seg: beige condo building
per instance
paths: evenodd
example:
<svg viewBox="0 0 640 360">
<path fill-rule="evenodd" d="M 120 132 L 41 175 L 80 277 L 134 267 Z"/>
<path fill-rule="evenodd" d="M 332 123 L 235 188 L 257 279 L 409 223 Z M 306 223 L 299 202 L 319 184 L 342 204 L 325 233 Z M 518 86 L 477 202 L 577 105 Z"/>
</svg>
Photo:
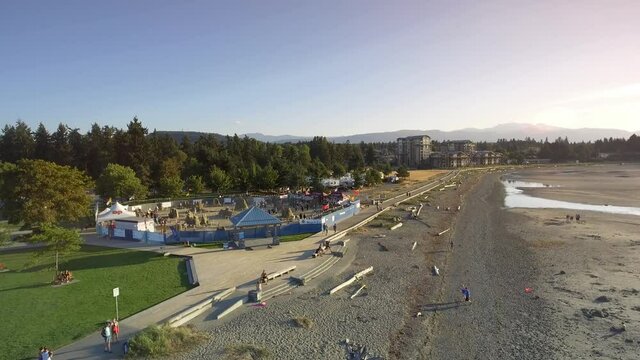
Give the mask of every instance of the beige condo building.
<svg viewBox="0 0 640 360">
<path fill-rule="evenodd" d="M 411 167 L 418 167 L 428 162 L 432 149 L 432 145 L 431 138 L 426 135 L 421 135 L 417 136 L 413 136 L 397 139 L 397 158 L 400 165 Z"/>
</svg>

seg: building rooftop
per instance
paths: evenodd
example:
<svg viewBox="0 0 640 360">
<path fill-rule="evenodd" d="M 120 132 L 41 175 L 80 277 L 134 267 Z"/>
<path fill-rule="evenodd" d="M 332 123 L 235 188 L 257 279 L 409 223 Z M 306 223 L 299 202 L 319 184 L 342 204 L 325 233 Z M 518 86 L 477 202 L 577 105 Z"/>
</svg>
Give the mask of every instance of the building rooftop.
<svg viewBox="0 0 640 360">
<path fill-rule="evenodd" d="M 262 226 L 267 225 L 274 225 L 281 224 L 281 221 L 277 218 L 269 214 L 263 210 L 257 207 L 252 207 L 234 216 L 230 219 L 234 226 L 237 227 Z"/>
<path fill-rule="evenodd" d="M 397 138 L 397 140 L 408 140 L 417 139 L 421 139 L 425 137 L 431 139 L 430 136 L 426 135 L 417 135 L 405 137 Z"/>
</svg>

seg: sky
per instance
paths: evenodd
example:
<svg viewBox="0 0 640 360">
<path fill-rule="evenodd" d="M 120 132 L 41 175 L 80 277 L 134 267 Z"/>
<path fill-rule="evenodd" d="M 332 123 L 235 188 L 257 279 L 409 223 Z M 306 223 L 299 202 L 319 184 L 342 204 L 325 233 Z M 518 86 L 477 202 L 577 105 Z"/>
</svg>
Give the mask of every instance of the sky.
<svg viewBox="0 0 640 360">
<path fill-rule="evenodd" d="M 589 127 L 640 130 L 640 1 L 541 0 L 523 1 L 434 1 L 340 0 L 172 1 L 152 0 L 70 1 L 2 0 L 0 6 L 0 126 L 22 120 L 35 129 L 40 122 L 53 132 L 60 122 L 85 131 L 94 123 L 124 128 L 136 115 L 148 129 L 214 132 L 223 134 L 248 133 L 337 136 L 408 129 L 439 129 L 484 128 L 509 122 L 540 123 L 571 128 Z"/>
</svg>

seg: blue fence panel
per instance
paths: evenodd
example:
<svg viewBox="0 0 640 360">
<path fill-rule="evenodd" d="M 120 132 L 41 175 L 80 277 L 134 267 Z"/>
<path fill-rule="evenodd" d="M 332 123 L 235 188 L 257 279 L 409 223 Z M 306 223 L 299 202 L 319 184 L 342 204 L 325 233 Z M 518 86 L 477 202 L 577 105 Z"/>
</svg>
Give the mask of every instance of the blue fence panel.
<svg viewBox="0 0 640 360">
<path fill-rule="evenodd" d="M 359 213 L 360 209 L 360 202 L 361 201 L 357 200 L 347 207 L 333 212 L 322 217 L 322 223 L 326 223 L 329 226 L 331 226 L 338 223 Z"/>
<path fill-rule="evenodd" d="M 165 238 L 164 234 L 160 233 L 151 232 L 147 232 L 147 241 L 150 242 L 163 243 L 165 242 Z"/>
<path fill-rule="evenodd" d="M 109 229 L 106 227 L 102 227 L 104 226 L 97 225 L 96 230 L 97 234 L 100 236 L 108 236 L 109 234 Z"/>
<path fill-rule="evenodd" d="M 308 224 L 292 223 L 281 227 L 279 231 L 280 236 L 300 234 L 303 233 L 316 233 L 322 231 L 322 226 L 320 223 L 316 224 Z"/>
</svg>

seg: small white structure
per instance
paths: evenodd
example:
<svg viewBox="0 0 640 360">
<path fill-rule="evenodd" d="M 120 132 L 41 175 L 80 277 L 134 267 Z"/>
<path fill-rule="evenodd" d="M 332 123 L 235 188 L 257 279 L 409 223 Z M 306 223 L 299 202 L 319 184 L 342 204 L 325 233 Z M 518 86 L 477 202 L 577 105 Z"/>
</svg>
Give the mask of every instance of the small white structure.
<svg viewBox="0 0 640 360">
<path fill-rule="evenodd" d="M 110 207 L 96 214 L 96 223 L 105 223 L 109 227 L 113 229 L 133 230 L 140 231 L 155 231 L 155 224 L 152 218 L 141 218 L 136 216 L 135 212 L 130 211 L 124 206 L 117 202 Z"/>
<path fill-rule="evenodd" d="M 111 207 L 106 209 L 101 212 L 96 214 L 96 222 L 105 222 L 122 219 L 134 217 L 135 219 L 136 215 L 135 212 L 130 211 L 124 206 L 117 202 L 115 202 Z"/>
<path fill-rule="evenodd" d="M 321 180 L 322 185 L 325 187 L 336 187 L 340 186 L 340 180 L 333 178 L 325 178 Z"/>
<path fill-rule="evenodd" d="M 144 231 L 148 231 L 155 232 L 155 224 L 153 219 L 143 218 L 132 218 L 128 219 L 115 220 L 115 228 L 120 229 L 129 230 Z"/>
<path fill-rule="evenodd" d="M 352 177 L 351 174 L 348 174 L 340 178 L 339 183 L 340 186 L 347 187 L 352 187 L 355 185 L 355 181 Z"/>
</svg>

